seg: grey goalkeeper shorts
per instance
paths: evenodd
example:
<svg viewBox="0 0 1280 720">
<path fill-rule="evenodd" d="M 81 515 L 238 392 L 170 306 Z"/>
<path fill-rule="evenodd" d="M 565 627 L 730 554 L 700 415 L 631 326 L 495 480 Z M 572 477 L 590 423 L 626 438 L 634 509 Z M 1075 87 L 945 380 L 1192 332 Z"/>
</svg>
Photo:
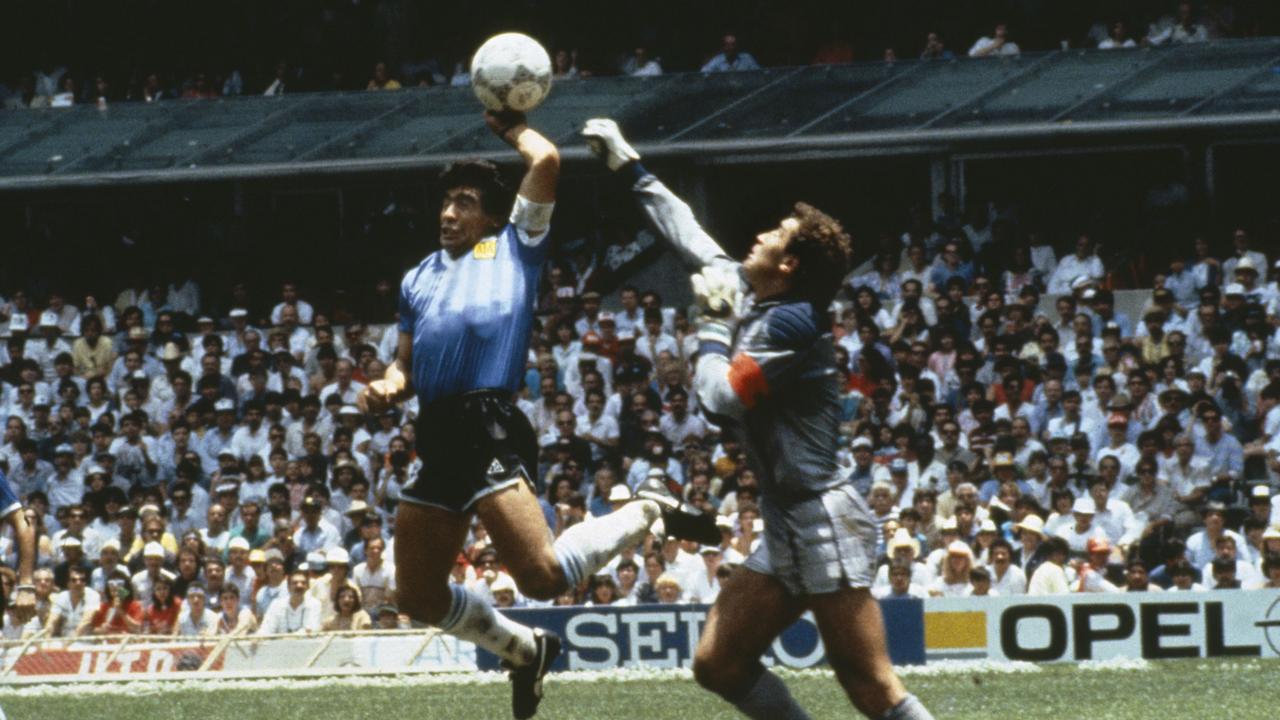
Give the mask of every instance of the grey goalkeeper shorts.
<svg viewBox="0 0 1280 720">
<path fill-rule="evenodd" d="M 847 587 L 858 588 L 871 586 L 875 570 L 876 529 L 869 506 L 851 485 L 845 484 L 824 491 L 820 494 L 790 502 L 780 502 L 771 498 L 766 490 L 759 503 L 764 526 L 764 540 L 743 564 L 749 570 L 776 578 L 792 594 L 798 596 L 831 593 Z"/>
</svg>

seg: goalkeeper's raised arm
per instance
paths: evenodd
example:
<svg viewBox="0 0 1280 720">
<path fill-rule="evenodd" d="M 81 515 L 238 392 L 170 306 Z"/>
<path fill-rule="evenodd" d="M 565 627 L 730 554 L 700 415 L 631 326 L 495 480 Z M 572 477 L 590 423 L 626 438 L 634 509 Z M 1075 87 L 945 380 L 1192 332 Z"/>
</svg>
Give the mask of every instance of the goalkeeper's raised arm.
<svg viewBox="0 0 1280 720">
<path fill-rule="evenodd" d="M 689 206 L 639 163 L 639 155 L 623 136 L 616 123 L 609 119 L 590 119 L 585 125 L 583 133 L 593 153 L 603 161 L 611 171 L 621 174 L 633 181 L 632 190 L 651 224 L 659 234 L 677 250 L 685 264 L 695 270 L 711 265 L 738 265 L 701 227 Z"/>
</svg>

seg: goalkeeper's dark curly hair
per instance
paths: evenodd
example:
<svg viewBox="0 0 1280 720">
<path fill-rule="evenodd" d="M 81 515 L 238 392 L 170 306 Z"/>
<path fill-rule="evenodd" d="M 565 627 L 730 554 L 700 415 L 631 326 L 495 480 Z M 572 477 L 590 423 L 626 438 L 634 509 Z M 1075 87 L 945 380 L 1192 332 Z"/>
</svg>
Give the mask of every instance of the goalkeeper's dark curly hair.
<svg viewBox="0 0 1280 720">
<path fill-rule="evenodd" d="M 792 278 L 791 289 L 818 307 L 820 311 L 825 311 L 839 290 L 848 271 L 852 253 L 852 240 L 837 220 L 808 204 L 799 201 L 795 205 L 791 216 L 799 222 L 799 227 L 788 243 L 786 252 L 799 260 L 798 268 Z"/>
</svg>

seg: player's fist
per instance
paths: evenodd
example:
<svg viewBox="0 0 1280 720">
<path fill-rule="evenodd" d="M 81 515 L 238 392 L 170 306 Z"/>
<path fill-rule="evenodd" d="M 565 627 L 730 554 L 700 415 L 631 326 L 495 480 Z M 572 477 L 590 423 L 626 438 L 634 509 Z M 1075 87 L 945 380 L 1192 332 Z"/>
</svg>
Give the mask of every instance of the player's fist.
<svg viewBox="0 0 1280 720">
<path fill-rule="evenodd" d="M 36 594 L 34 588 L 28 587 L 23 587 L 15 592 L 12 611 L 15 621 L 19 624 L 24 624 L 36 616 L 37 612 Z"/>
<path fill-rule="evenodd" d="M 357 405 L 363 413 L 377 415 L 386 411 L 394 401 L 397 392 L 386 379 L 373 381 L 357 395 Z"/>
<path fill-rule="evenodd" d="M 699 305 L 707 315 L 717 318 L 725 318 L 734 315 L 742 296 L 742 285 L 735 266 L 726 264 L 704 266 L 701 271 L 691 277 L 692 288 Z"/>
<path fill-rule="evenodd" d="M 595 156 L 605 162 L 610 170 L 616 170 L 628 163 L 639 159 L 639 155 L 623 136 L 615 121 L 605 118 L 596 118 L 587 121 L 582 132 L 589 148 Z"/>
<path fill-rule="evenodd" d="M 506 136 L 509 131 L 527 124 L 525 113 L 512 110 L 495 111 L 487 110 L 484 114 L 486 124 L 493 133 L 505 141 L 509 141 Z"/>
</svg>

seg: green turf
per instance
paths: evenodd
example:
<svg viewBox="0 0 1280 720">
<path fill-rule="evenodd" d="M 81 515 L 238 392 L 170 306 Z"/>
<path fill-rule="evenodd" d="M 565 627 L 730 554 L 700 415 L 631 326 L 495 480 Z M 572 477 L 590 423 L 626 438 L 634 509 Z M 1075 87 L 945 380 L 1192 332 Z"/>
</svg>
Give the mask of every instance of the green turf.
<svg viewBox="0 0 1280 720">
<path fill-rule="evenodd" d="M 1280 661 L 1216 663 L 1209 661 L 1176 661 L 1153 665 L 1147 670 L 1082 670 L 1070 665 L 1051 666 L 1034 673 L 972 673 L 908 677 L 908 685 L 941 720 L 1024 718 L 1135 720 L 1214 717 L 1235 720 L 1271 720 L 1277 716 L 1275 683 Z M 436 718 L 454 720 L 508 718 L 508 688 L 501 684 L 463 685 L 300 689 L 160 692 L 120 696 L 78 697 L 75 686 L 46 697 L 24 697 L 0 689 L 0 704 L 10 720 L 47 719 L 77 720 L 194 718 L 291 720 Z M 557 682 L 552 677 L 539 719 L 709 720 L 738 718 L 730 707 L 684 680 Z M 786 678 L 797 697 L 816 719 L 855 717 L 831 677 L 810 675 Z"/>
</svg>

